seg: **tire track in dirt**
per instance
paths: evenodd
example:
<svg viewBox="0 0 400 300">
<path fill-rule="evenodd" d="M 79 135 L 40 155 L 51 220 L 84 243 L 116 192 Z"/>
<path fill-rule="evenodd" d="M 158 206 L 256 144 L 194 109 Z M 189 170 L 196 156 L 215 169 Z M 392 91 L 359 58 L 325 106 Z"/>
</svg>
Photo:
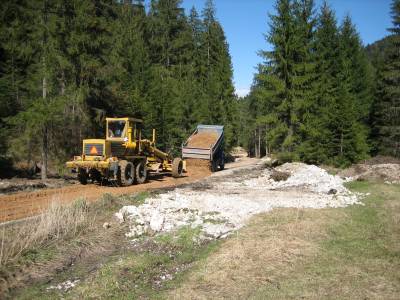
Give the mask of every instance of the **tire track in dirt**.
<svg viewBox="0 0 400 300">
<path fill-rule="evenodd" d="M 154 176 L 150 177 L 148 182 L 138 185 L 134 185 L 127 187 L 121 187 L 90 185 L 83 186 L 78 184 L 61 188 L 39 190 L 41 191 L 23 192 L 0 196 L 0 222 L 5 222 L 33 216 L 39 214 L 44 211 L 53 203 L 61 203 L 63 204 L 71 202 L 81 197 L 85 198 L 89 202 L 95 201 L 100 198 L 103 194 L 108 193 L 114 195 L 128 194 L 168 187 L 174 187 L 183 184 L 192 182 L 208 176 L 211 173 L 206 169 L 195 169 L 185 174 L 185 176 L 180 178 L 174 178 L 170 176 Z"/>
<path fill-rule="evenodd" d="M 53 189 L 43 189 L 31 192 L 21 192 L 13 194 L 0 195 L 0 223 L 10 221 L 21 219 L 37 215 L 43 212 L 53 203 L 58 203 L 65 204 L 70 203 L 79 198 L 82 197 L 91 202 L 98 200 L 103 194 L 108 193 L 116 196 L 126 194 L 155 190 L 163 188 L 172 188 L 181 185 L 194 182 L 210 175 L 211 174 L 208 168 L 208 164 L 201 163 L 197 165 L 193 163 L 188 164 L 188 171 L 182 178 L 174 178 L 168 175 L 152 175 L 147 183 L 125 187 L 102 186 L 90 184 L 85 186 L 79 184 Z M 234 169 L 240 167 L 257 163 L 258 159 L 245 158 L 236 162 L 227 164 L 225 169 Z"/>
</svg>

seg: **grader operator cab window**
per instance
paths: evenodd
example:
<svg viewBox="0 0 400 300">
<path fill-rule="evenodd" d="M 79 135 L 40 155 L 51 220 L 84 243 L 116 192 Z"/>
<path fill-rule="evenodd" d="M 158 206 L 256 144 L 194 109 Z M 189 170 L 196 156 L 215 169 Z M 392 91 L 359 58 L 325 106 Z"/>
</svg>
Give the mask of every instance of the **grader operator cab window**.
<svg viewBox="0 0 400 300">
<path fill-rule="evenodd" d="M 108 124 L 108 138 L 121 138 L 125 136 L 126 135 L 125 130 L 126 132 L 126 121 L 109 121 Z"/>
</svg>

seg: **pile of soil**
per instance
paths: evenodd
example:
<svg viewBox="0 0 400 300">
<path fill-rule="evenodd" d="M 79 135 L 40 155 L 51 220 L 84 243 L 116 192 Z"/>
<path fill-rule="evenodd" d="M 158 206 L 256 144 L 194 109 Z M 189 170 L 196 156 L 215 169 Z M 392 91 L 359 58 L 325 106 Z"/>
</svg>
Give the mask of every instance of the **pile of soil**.
<svg viewBox="0 0 400 300">
<path fill-rule="evenodd" d="M 364 164 L 368 165 L 387 164 L 400 164 L 400 159 L 398 158 L 394 158 L 394 157 L 378 155 L 378 156 L 373 157 L 365 161 Z"/>
<path fill-rule="evenodd" d="M 235 158 L 240 158 L 247 157 L 248 155 L 247 151 L 242 147 L 238 146 L 239 147 L 234 147 L 230 152 L 229 154 Z"/>
<path fill-rule="evenodd" d="M 212 146 L 216 141 L 218 136 L 219 135 L 215 132 L 210 131 L 208 132 L 201 132 L 196 134 L 190 138 L 187 145 L 188 147 L 210 149 Z"/>
<path fill-rule="evenodd" d="M 381 164 L 358 164 L 351 167 L 347 169 L 341 171 L 338 175 L 342 177 L 352 177 L 353 179 L 362 180 L 381 181 L 389 183 L 400 183 L 400 164 L 392 163 L 383 163 Z"/>
<path fill-rule="evenodd" d="M 186 164 L 188 172 L 193 173 L 202 173 L 206 175 L 207 175 L 211 174 L 210 167 L 210 161 L 201 159 L 186 159 Z"/>
</svg>

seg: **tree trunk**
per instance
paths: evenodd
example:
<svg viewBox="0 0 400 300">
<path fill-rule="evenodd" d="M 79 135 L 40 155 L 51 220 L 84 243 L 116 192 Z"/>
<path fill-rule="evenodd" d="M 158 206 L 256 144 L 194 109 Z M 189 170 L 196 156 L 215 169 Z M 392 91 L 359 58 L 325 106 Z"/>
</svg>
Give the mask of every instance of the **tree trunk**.
<svg viewBox="0 0 400 300">
<path fill-rule="evenodd" d="M 343 133 L 341 133 L 340 144 L 340 154 L 342 157 L 343 153 Z"/>
<path fill-rule="evenodd" d="M 259 126 L 258 131 L 258 158 L 261 158 L 261 129 Z"/>
<path fill-rule="evenodd" d="M 42 134 L 42 147 L 41 152 L 42 160 L 41 173 L 41 177 L 42 181 L 47 179 L 47 174 L 48 154 L 48 131 L 47 124 L 44 124 Z M 46 99 L 47 95 L 47 82 L 46 77 L 43 77 L 42 85 L 43 99 Z"/>
<path fill-rule="evenodd" d="M 268 129 L 268 125 L 266 125 L 265 130 L 265 140 L 266 156 L 270 155 L 269 154 L 268 143 L 267 137 Z"/>
<path fill-rule="evenodd" d="M 42 148 L 41 154 L 42 158 L 41 174 L 41 178 L 42 180 L 46 180 L 47 179 L 48 159 L 48 130 L 46 125 L 43 129 Z"/>
<path fill-rule="evenodd" d="M 42 92 L 42 96 L 44 101 L 46 101 L 47 95 L 47 66 L 46 55 L 47 35 L 47 3 L 45 0 L 43 3 L 43 13 L 42 18 L 43 26 L 46 28 L 43 33 L 42 47 L 43 55 L 42 59 L 43 67 Z M 45 120 L 43 125 L 42 132 L 41 159 L 42 157 L 41 176 L 42 181 L 47 179 L 48 150 L 48 128 Z"/>
<path fill-rule="evenodd" d="M 254 135 L 254 151 L 255 149 L 254 153 L 255 157 L 258 157 L 257 144 L 257 131 L 255 128 Z"/>
</svg>

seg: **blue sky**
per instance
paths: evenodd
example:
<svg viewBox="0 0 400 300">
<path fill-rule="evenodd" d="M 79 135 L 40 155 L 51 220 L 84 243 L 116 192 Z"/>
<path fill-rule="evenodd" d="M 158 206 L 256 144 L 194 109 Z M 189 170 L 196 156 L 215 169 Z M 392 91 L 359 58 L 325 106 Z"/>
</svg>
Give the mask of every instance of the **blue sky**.
<svg viewBox="0 0 400 300">
<path fill-rule="evenodd" d="M 262 59 L 256 54 L 260 50 L 269 48 L 264 38 L 263 34 L 269 30 L 268 25 L 268 13 L 274 13 L 274 6 L 275 0 L 214 0 L 217 12 L 217 18 L 221 23 L 225 31 L 230 48 L 230 52 L 234 70 L 234 80 L 236 91 L 239 95 L 243 95 L 247 93 L 252 83 L 255 68 Z M 380 39 L 387 35 L 386 29 L 391 26 L 390 11 L 390 6 L 391 0 L 328 0 L 329 4 L 336 12 L 339 23 L 346 14 L 350 14 L 356 26 L 365 45 Z M 200 12 L 204 6 L 205 0 L 183 0 L 183 5 L 188 11 L 193 5 Z M 317 7 L 324 1 L 322 0 L 316 0 Z"/>
</svg>

